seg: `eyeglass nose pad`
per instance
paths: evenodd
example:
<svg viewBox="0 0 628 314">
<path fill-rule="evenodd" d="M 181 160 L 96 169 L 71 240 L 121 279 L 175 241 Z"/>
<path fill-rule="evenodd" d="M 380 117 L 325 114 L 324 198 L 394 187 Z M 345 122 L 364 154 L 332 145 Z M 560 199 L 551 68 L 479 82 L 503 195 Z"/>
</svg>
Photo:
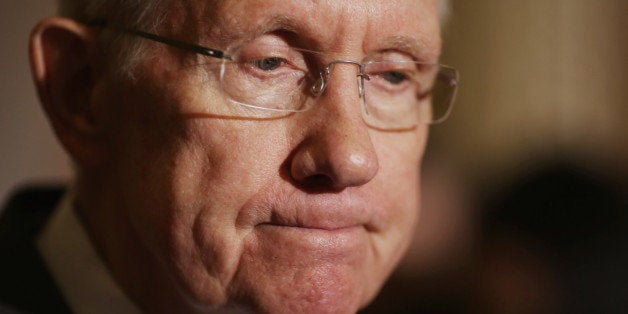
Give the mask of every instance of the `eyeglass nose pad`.
<svg viewBox="0 0 628 314">
<path fill-rule="evenodd" d="M 364 80 L 370 80 L 370 76 L 367 74 L 358 74 L 357 77 L 358 91 L 360 98 L 363 98 L 365 93 L 364 88 Z"/>
<path fill-rule="evenodd" d="M 364 80 L 370 80 L 370 76 L 367 74 L 359 74 L 357 76 L 358 92 L 359 96 L 362 100 L 362 104 L 364 108 L 365 112 L 366 115 L 370 115 L 367 104 L 366 103 L 365 95 Z"/>
<path fill-rule="evenodd" d="M 319 96 L 323 93 L 326 86 L 326 83 L 324 78 L 322 74 L 321 74 L 319 78 L 316 81 L 311 88 L 311 92 L 315 95 L 313 96 Z"/>
</svg>

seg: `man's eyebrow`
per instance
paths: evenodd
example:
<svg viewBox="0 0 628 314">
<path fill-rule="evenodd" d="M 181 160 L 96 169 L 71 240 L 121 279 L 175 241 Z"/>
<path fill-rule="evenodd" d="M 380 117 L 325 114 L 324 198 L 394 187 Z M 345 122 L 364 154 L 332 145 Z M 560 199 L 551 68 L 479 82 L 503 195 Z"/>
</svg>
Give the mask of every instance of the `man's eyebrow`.
<svg viewBox="0 0 628 314">
<path fill-rule="evenodd" d="M 439 59 L 440 53 L 440 44 L 431 43 L 431 41 L 421 37 L 412 37 L 400 35 L 394 35 L 396 36 L 391 36 L 385 39 L 380 47 L 386 47 L 385 50 L 398 50 L 410 54 L 419 61 L 435 62 Z"/>
<path fill-rule="evenodd" d="M 247 23 L 242 21 L 230 20 L 237 23 L 229 23 L 222 19 L 217 19 L 223 26 L 216 29 L 219 40 L 226 44 L 243 43 L 268 33 L 279 32 L 290 37 L 285 39 L 293 40 L 298 45 L 306 46 L 310 49 L 317 49 L 316 44 L 316 40 L 310 36 L 317 34 L 316 25 L 311 25 L 295 18 L 284 12 L 277 12 L 277 13 L 256 21 L 246 21 L 251 23 Z M 438 62 L 440 54 L 440 42 L 435 42 L 423 36 L 394 35 L 377 42 L 378 51 L 392 50 L 396 50 L 410 55 L 418 61 L 431 62 Z M 221 24 L 214 24 L 211 26 L 216 26 Z"/>
<path fill-rule="evenodd" d="M 306 27 L 294 19 L 283 14 L 276 14 L 252 23 L 237 23 L 229 25 L 229 23 L 225 23 L 220 27 L 216 27 L 214 31 L 219 39 L 224 42 L 234 43 L 235 42 L 245 42 L 253 39 L 259 36 L 275 31 L 283 31 L 289 33 L 297 33 L 297 30 Z M 214 24 L 210 26 L 217 26 Z"/>
<path fill-rule="evenodd" d="M 303 27 L 303 26 L 292 18 L 282 14 L 277 14 L 279 15 L 274 15 L 266 19 L 262 23 L 263 27 L 259 27 L 261 32 L 268 32 L 276 29 L 280 29 L 292 31 L 296 31 L 296 29 Z"/>
<path fill-rule="evenodd" d="M 316 33 L 316 29 L 303 22 L 298 20 L 293 17 L 282 14 L 277 14 L 262 20 L 257 24 L 255 26 L 255 30 L 249 33 L 249 39 L 252 39 L 262 35 L 272 33 L 279 34 L 292 42 L 292 44 L 304 45 L 312 39 L 307 35 Z"/>
</svg>

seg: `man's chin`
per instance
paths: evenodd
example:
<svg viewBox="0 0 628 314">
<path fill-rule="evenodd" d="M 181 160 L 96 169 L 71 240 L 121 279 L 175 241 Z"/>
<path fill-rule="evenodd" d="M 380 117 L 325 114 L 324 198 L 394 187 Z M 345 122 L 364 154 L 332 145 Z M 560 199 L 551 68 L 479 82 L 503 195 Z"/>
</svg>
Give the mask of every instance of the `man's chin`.
<svg viewBox="0 0 628 314">
<path fill-rule="evenodd" d="M 245 291 L 235 296 L 236 302 L 249 304 L 255 312 L 278 313 L 284 312 L 295 313 L 355 313 L 361 306 L 365 305 L 376 292 L 380 278 L 378 270 L 373 267 L 373 259 L 367 234 L 361 229 L 324 231 L 318 230 L 291 230 L 282 230 L 287 227 L 266 227 L 260 233 L 267 236 L 264 240 L 249 248 L 243 256 L 233 281 L 234 285 L 232 291 Z M 337 236 L 335 240 L 331 240 L 333 235 Z"/>
<path fill-rule="evenodd" d="M 287 282 L 283 280 L 271 282 L 269 286 L 259 285 L 254 293 L 236 301 L 237 303 L 248 304 L 247 308 L 256 313 L 354 313 L 366 302 L 363 297 L 364 286 L 355 282 L 348 283 L 347 279 L 353 277 L 336 273 L 333 269 L 321 270 L 319 274 L 310 275 L 308 280 L 304 278 Z"/>
</svg>

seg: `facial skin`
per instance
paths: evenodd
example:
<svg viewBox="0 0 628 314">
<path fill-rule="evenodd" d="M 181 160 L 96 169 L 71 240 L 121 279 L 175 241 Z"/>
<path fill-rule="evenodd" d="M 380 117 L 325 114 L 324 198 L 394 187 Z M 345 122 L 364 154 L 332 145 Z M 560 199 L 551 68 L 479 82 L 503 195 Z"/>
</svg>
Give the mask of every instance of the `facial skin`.
<svg viewBox="0 0 628 314">
<path fill-rule="evenodd" d="M 221 118 L 207 114 L 203 108 L 224 105 L 216 80 L 193 66 L 196 55 L 156 43 L 147 43 L 151 53 L 134 68 L 135 81 L 121 81 L 112 71 L 94 66 L 93 83 L 88 96 L 98 135 L 96 149 L 72 144 L 58 127 L 56 132 L 80 165 L 77 206 L 101 255 L 124 290 L 140 307 L 149 312 L 199 312 L 227 307 L 274 313 L 286 312 L 349 313 L 357 311 L 373 298 L 406 249 L 419 211 L 419 169 L 427 135 L 427 125 L 399 132 L 377 130 L 365 125 L 355 77 L 357 67 L 343 64 L 335 68 L 326 91 L 309 111 L 269 120 Z M 236 0 L 209 4 L 206 0 L 173 5 L 166 18 L 162 35 L 223 49 L 236 42 L 266 37 L 328 54 L 333 59 L 362 60 L 366 55 L 389 50 L 411 55 L 418 59 L 437 59 L 440 47 L 437 1 L 358 1 Z"/>
</svg>

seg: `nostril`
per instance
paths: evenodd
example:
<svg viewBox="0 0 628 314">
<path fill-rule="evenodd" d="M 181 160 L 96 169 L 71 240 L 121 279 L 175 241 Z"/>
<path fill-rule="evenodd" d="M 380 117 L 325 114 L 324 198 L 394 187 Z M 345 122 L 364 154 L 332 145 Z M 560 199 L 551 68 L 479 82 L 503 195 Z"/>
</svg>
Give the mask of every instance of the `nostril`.
<svg viewBox="0 0 628 314">
<path fill-rule="evenodd" d="M 300 183 L 303 189 L 311 191 L 326 191 L 334 189 L 334 181 L 329 176 L 322 174 L 317 174 L 306 177 Z"/>
</svg>

